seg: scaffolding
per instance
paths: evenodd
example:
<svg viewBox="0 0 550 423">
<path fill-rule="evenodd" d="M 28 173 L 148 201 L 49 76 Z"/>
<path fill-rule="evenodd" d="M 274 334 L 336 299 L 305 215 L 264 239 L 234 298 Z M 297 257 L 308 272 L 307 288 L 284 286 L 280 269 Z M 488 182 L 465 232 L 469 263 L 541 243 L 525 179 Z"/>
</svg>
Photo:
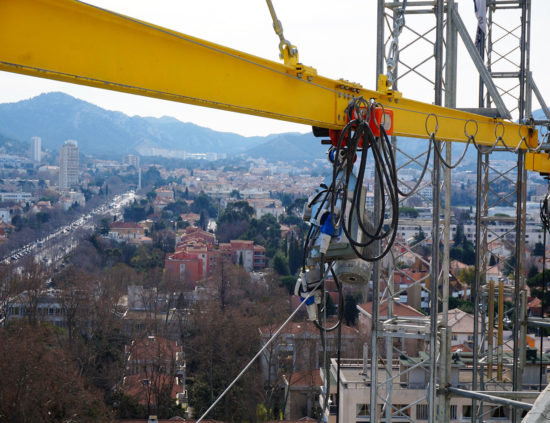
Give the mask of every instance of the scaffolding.
<svg viewBox="0 0 550 423">
<path fill-rule="evenodd" d="M 450 421 L 450 401 L 453 396 L 471 397 L 472 422 L 483 421 L 491 407 L 512 406 L 511 421 L 518 422 L 525 407 L 522 398 L 522 375 L 526 357 L 526 337 L 527 329 L 525 265 L 526 180 L 525 153 L 498 146 L 477 148 L 475 227 L 475 281 L 471 288 L 474 316 L 473 350 L 471 363 L 472 379 L 467 391 L 450 386 L 451 336 L 448 325 L 449 277 L 451 234 L 451 159 L 458 155 L 451 152 L 451 143 L 441 139 L 442 154 L 430 154 L 431 142 L 423 152 L 411 153 L 410 142 L 406 144 L 394 136 L 393 143 L 400 166 L 400 174 L 407 170 L 418 176 L 425 160 L 430 159 L 425 179 L 417 188 L 417 195 L 432 206 L 432 232 L 413 241 L 397 238 L 391 260 L 375 265 L 371 299 L 373 303 L 370 366 L 371 381 L 377 381 L 377 389 L 370 390 L 370 421 L 412 420 L 410 410 L 417 402 L 404 406 L 395 406 L 391 388 L 397 379 L 391 369 L 392 358 L 409 358 L 402 339 L 416 338 L 425 341 L 425 360 L 421 364 L 428 379 L 426 396 L 417 400 L 428 404 L 427 421 Z M 376 74 L 385 73 L 385 59 L 392 62 L 388 69 L 394 88 L 409 79 L 433 91 L 433 103 L 455 109 L 457 98 L 457 49 L 461 40 L 479 74 L 479 103 L 468 110 L 482 115 L 512 119 L 521 122 L 534 122 L 531 111 L 533 94 L 549 120 L 550 114 L 529 69 L 530 24 L 531 2 L 523 0 L 487 0 L 487 32 L 477 44 L 471 40 L 454 0 L 418 1 L 390 1 L 378 0 Z M 395 277 L 411 279 L 406 288 L 420 286 L 428 305 L 425 319 L 407 319 L 394 315 L 394 300 L 405 290 L 395 284 Z M 505 290 L 516 299 L 513 309 L 503 310 L 505 281 L 488 278 L 487 273 L 492 266 L 508 266 L 512 282 Z M 398 268 L 404 254 L 415 256 L 415 261 L 428 270 L 424 277 L 414 278 Z M 512 360 L 505 360 L 503 352 L 502 325 L 510 316 L 512 329 Z M 493 215 L 494 207 L 514 207 L 514 216 Z M 427 119 L 426 127 L 437 139 L 437 125 Z M 502 242 L 514 246 L 512 254 L 503 255 Z M 512 27 L 502 22 L 511 17 L 520 24 Z M 464 127 L 467 138 L 475 129 Z M 431 250 L 430 260 L 424 259 L 427 250 Z M 405 206 L 409 198 L 401 198 L 401 204 Z M 507 223 L 506 231 L 499 230 L 503 223 Z M 427 52 L 420 58 L 418 52 Z M 384 317 L 379 316 L 383 306 Z"/>
</svg>

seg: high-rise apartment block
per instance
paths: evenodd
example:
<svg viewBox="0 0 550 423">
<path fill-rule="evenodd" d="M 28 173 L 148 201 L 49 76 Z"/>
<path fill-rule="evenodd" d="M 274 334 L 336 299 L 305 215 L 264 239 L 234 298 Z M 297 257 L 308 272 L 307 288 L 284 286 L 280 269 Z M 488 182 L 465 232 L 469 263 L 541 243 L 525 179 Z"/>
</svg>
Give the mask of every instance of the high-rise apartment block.
<svg viewBox="0 0 550 423">
<path fill-rule="evenodd" d="M 77 141 L 73 140 L 67 140 L 62 146 L 60 150 L 59 186 L 60 189 L 68 189 L 78 184 L 79 180 L 79 154 Z"/>
<path fill-rule="evenodd" d="M 33 162 L 40 163 L 41 161 L 41 138 L 36 136 L 31 138 L 30 158 Z"/>
<path fill-rule="evenodd" d="M 140 165 L 140 160 L 139 156 L 130 154 L 125 156 L 124 155 L 123 162 L 125 164 L 127 164 L 134 167 L 136 170 L 139 169 Z"/>
</svg>

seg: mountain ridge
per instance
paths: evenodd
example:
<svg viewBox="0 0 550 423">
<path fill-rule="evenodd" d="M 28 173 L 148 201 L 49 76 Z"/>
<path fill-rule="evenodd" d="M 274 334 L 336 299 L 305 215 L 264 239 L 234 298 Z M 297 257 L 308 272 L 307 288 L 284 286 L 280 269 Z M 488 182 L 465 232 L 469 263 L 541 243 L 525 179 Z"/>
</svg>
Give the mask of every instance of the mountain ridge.
<svg viewBox="0 0 550 423">
<path fill-rule="evenodd" d="M 139 149 L 154 148 L 172 150 L 183 150 L 189 153 L 220 153 L 230 156 L 240 154 L 281 135 L 277 134 L 247 137 L 234 133 L 217 131 L 188 122 L 183 122 L 171 116 L 153 117 L 129 116 L 121 112 L 107 110 L 95 105 L 60 92 L 52 92 L 17 102 L 0 104 L 0 132 L 8 138 L 28 140 L 33 136 L 41 136 L 43 148 L 58 149 L 66 139 L 76 139 L 83 154 L 90 154 L 100 157 L 110 157 L 139 152 Z M 297 133 L 286 133 L 288 137 L 302 137 Z"/>
</svg>

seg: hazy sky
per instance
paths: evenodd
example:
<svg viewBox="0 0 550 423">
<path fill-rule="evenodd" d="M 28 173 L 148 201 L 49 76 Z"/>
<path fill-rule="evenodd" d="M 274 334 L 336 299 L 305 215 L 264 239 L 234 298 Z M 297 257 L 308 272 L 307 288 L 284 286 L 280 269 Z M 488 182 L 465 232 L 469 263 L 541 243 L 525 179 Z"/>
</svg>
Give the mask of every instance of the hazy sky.
<svg viewBox="0 0 550 423">
<path fill-rule="evenodd" d="M 285 37 L 298 47 L 301 62 L 316 69 L 323 76 L 345 79 L 360 83 L 366 88 L 375 89 L 376 0 L 273 0 L 279 19 L 283 22 Z M 89 3 L 204 39 L 276 61 L 278 60 L 278 39 L 273 30 L 270 16 L 265 0 L 88 0 Z M 11 102 L 29 98 L 44 92 L 61 91 L 108 109 L 120 111 L 129 115 L 158 116 L 166 115 L 214 129 L 239 133 L 245 135 L 259 135 L 287 131 L 307 132 L 311 129 L 306 126 L 209 109 L 35 78 L 0 72 L 0 102 Z M 550 104 L 550 79 L 547 74 L 550 66 L 545 44 L 547 38 L 546 21 L 550 14 L 550 0 L 533 0 L 531 63 L 534 78 L 546 101 Z M 477 77 L 462 46 L 459 50 L 459 106 L 477 106 Z M 406 97 L 429 102 L 433 101 L 433 91 L 418 77 L 403 81 L 399 87 Z M 476 24 L 472 0 L 456 0 L 462 17 L 473 38 Z M 421 59 L 432 53 L 430 45 L 426 44 L 402 53 L 404 60 Z M 517 12 L 508 19 L 506 13 L 502 11 L 504 28 L 510 29 L 518 25 Z M 421 31 L 423 17 L 411 16 L 407 22 Z M 410 33 L 403 33 L 403 47 L 410 38 Z M 425 73 L 432 69 L 421 68 Z M 538 104 L 534 103 L 533 108 L 538 109 Z"/>
</svg>

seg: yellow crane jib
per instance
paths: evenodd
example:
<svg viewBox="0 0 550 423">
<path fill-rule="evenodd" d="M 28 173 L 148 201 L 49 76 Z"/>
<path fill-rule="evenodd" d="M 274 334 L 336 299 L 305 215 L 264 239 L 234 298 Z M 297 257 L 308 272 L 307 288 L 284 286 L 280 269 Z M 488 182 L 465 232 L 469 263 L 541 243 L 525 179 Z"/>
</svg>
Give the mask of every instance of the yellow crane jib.
<svg viewBox="0 0 550 423">
<path fill-rule="evenodd" d="M 439 140 L 466 142 L 473 136 L 477 145 L 493 146 L 497 145 L 528 150 L 528 169 L 550 174 L 550 162 L 548 155 L 533 151 L 538 145 L 538 132 L 531 127 L 407 99 L 398 92 L 387 89 L 379 91 L 368 90 L 355 83 L 320 76 L 315 69 L 299 63 L 297 54 L 292 54 L 293 46 L 284 46 L 282 53 L 288 51 L 283 64 L 268 60 L 74 0 L 0 0 L 0 70 L 163 99 L 338 130 L 346 125 L 345 109 L 353 98 L 361 96 L 393 111 L 393 135 L 426 139 L 434 133 Z"/>
</svg>

